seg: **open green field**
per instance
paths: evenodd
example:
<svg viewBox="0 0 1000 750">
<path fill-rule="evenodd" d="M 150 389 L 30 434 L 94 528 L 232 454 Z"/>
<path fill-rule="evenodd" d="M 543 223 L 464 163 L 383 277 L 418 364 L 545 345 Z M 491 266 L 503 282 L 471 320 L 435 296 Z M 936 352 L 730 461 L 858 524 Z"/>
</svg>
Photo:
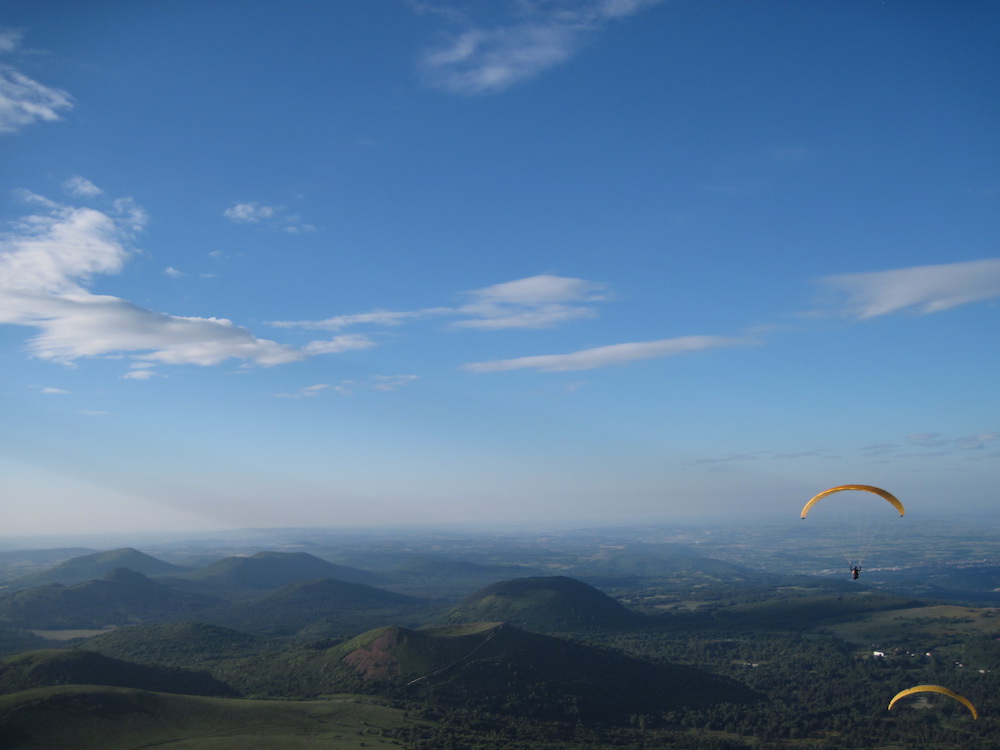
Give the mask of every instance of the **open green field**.
<svg viewBox="0 0 1000 750">
<path fill-rule="evenodd" d="M 7 750 L 27 748 L 124 750 L 143 747 L 170 750 L 243 750 L 254 747 L 275 750 L 305 750 L 334 747 L 343 750 L 366 747 L 399 747 L 398 743 L 382 735 L 385 731 L 427 723 L 409 719 L 402 711 L 355 696 L 341 696 L 319 701 L 274 701 L 203 698 L 97 686 L 56 686 L 0 696 L 0 725 L 5 726 L 0 746 Z M 18 721 L 21 714 L 30 721 Z"/>
<path fill-rule="evenodd" d="M 884 646 L 926 644 L 928 648 L 933 645 L 964 640 L 977 635 L 984 635 L 1000 631 L 1000 611 L 996 608 L 979 608 L 955 605 L 936 605 L 930 606 L 883 611 L 864 616 L 850 622 L 823 626 L 819 631 L 832 634 L 848 642 L 859 645 L 879 645 Z"/>
</svg>

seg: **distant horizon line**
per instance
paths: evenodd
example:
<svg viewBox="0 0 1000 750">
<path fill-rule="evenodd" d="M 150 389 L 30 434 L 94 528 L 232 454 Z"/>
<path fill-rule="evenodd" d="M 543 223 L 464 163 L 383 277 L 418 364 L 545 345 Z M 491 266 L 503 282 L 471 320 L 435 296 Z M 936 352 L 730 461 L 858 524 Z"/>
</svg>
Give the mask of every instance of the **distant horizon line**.
<svg viewBox="0 0 1000 750">
<path fill-rule="evenodd" d="M 28 544 L 36 544 L 46 548 L 65 546 L 85 546 L 85 542 L 95 543 L 129 539 L 164 542 L 205 541 L 214 538 L 260 538 L 299 535 L 372 535 L 383 533 L 412 535 L 442 533 L 518 535 L 522 534 L 617 532 L 642 529 L 695 528 L 718 529 L 751 523 L 755 525 L 771 525 L 788 523 L 791 528 L 802 522 L 797 513 L 789 514 L 769 513 L 703 517 L 690 516 L 674 518 L 618 520 L 579 519 L 575 521 L 502 522 L 485 520 L 478 522 L 458 521 L 452 522 L 364 523 L 316 526 L 256 526 L 207 529 L 151 529 L 41 533 L 0 534 L 0 552 L 28 549 Z M 907 524 L 949 521 L 956 522 L 1000 518 L 1000 508 L 984 510 L 922 512 L 918 515 L 906 514 Z"/>
</svg>

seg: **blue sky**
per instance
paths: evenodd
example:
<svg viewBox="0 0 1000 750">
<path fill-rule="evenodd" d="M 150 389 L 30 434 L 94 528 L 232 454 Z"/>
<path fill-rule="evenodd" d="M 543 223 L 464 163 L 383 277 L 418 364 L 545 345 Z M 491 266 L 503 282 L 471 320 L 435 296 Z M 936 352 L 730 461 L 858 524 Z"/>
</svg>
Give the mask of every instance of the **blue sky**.
<svg viewBox="0 0 1000 750">
<path fill-rule="evenodd" d="M 1000 98 L 999 5 L 993 2 L 731 2 L 711 0 L 532 0 L 273 2 L 78 2 L 6 0 L 0 12 L 0 466 L 6 534 L 456 522 L 497 525 L 654 521 L 726 514 L 793 518 L 811 494 L 840 483 L 874 484 L 893 491 L 915 512 L 994 508 L 1000 476 Z"/>
</svg>

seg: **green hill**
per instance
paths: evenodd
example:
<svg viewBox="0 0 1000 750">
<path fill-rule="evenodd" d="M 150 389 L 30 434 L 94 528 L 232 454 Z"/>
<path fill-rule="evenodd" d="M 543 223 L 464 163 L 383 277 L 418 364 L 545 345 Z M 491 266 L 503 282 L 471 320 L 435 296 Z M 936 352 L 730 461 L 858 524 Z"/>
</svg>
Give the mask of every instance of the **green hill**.
<svg viewBox="0 0 1000 750">
<path fill-rule="evenodd" d="M 503 621 L 528 629 L 546 632 L 570 631 L 583 629 L 618 628 L 637 621 L 641 618 L 607 595 L 592 586 L 565 576 L 521 578 L 492 584 L 472 594 L 446 616 L 445 622 Z"/>
<path fill-rule="evenodd" d="M 368 629 L 379 623 L 398 619 L 426 608 L 429 604 L 422 599 L 388 591 L 364 584 L 325 578 L 325 579 L 289 584 L 252 602 L 231 605 L 215 616 L 216 622 L 248 631 L 289 635 L 321 620 L 325 625 L 316 632 L 317 637 L 322 636 L 351 634 Z"/>
<path fill-rule="evenodd" d="M 165 747 L 212 750 L 245 750 L 252 747 L 273 750 L 300 750 L 304 748 L 323 747 L 351 750 L 374 747 L 399 748 L 399 744 L 382 735 L 410 727 L 421 727 L 428 723 L 408 718 L 402 710 L 351 697 L 314 701 L 261 701 L 175 695 L 122 688 L 90 686 L 63 686 L 34 689 L 0 697 L 0 746 L 6 750 L 133 750 L 139 747 Z"/>
<path fill-rule="evenodd" d="M 53 629 L 100 628 L 110 625 L 119 625 L 165 619 L 183 619 L 185 615 L 205 611 L 217 605 L 219 601 L 206 596 L 177 592 L 134 571 L 123 569 L 116 569 L 107 573 L 104 578 L 70 586 L 55 584 L 22 590 L 0 597 L 0 622 L 23 628 Z"/>
<path fill-rule="evenodd" d="M 403 686 L 409 695 L 418 695 L 438 705 L 549 720 L 623 721 L 628 714 L 656 714 L 683 707 L 703 706 L 723 702 L 744 702 L 754 700 L 756 694 L 737 682 L 689 668 L 645 662 L 612 650 L 602 649 L 522 630 L 502 623 L 480 623 L 413 631 L 396 627 L 383 628 L 358 637 L 336 648 L 344 654 L 342 661 L 365 680 Z"/>
<path fill-rule="evenodd" d="M 184 572 L 186 568 L 163 561 L 132 548 L 122 548 L 109 551 L 94 553 L 71 558 L 47 570 L 17 578 L 10 582 L 9 589 L 21 589 L 52 584 L 70 585 L 100 578 L 115 569 L 126 568 L 147 575 L 164 575 Z"/>
<path fill-rule="evenodd" d="M 170 667 L 143 665 L 116 659 L 89 651 L 65 649 L 52 649 L 25 653 L 0 659 L 0 693 L 12 693 L 33 688 L 55 685 L 77 684 L 103 685 L 196 695 L 231 695 L 233 691 L 230 687 L 205 673 Z"/>
<path fill-rule="evenodd" d="M 191 580 L 217 587 L 228 589 L 261 591 L 277 589 L 290 584 L 326 578 L 333 578 L 352 583 L 374 584 L 382 580 L 377 574 L 356 568 L 332 563 L 305 552 L 288 553 L 271 551 L 263 551 L 247 557 L 237 556 L 224 558 L 198 570 L 188 573 L 185 577 Z"/>
<path fill-rule="evenodd" d="M 199 665 L 226 659 L 250 657 L 272 647 L 266 638 L 223 627 L 197 622 L 181 622 L 175 623 L 128 626 L 86 639 L 85 648 L 111 657 L 140 663 L 183 666 Z"/>
<path fill-rule="evenodd" d="M 0 582 L 7 582 L 11 580 L 47 570 L 71 558 L 96 553 L 95 549 L 82 547 L 65 547 L 67 548 L 0 550 Z"/>
</svg>

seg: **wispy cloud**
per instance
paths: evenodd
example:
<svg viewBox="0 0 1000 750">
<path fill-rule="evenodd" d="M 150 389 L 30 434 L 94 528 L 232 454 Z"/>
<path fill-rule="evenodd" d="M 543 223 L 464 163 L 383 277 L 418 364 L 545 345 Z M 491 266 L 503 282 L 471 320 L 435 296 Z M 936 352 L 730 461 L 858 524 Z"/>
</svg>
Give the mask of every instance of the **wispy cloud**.
<svg viewBox="0 0 1000 750">
<path fill-rule="evenodd" d="M 467 317 L 454 323 L 454 327 L 494 329 L 527 328 L 548 328 L 568 321 L 596 316 L 596 310 L 588 304 L 607 299 L 604 285 L 579 279 L 547 275 L 539 275 L 492 286 L 466 293 L 470 301 L 456 309 L 455 313 Z"/>
<path fill-rule="evenodd" d="M 749 340 L 717 336 L 689 336 L 645 342 L 624 343 L 587 349 L 567 354 L 541 355 L 466 364 L 462 369 L 480 373 L 530 369 L 547 372 L 577 371 L 624 365 L 640 360 L 673 356 L 703 350 L 747 345 L 755 342 Z"/>
<path fill-rule="evenodd" d="M 297 399 L 315 397 L 328 390 L 343 396 L 348 396 L 353 394 L 355 390 L 396 391 L 416 381 L 419 377 L 415 375 L 380 375 L 376 374 L 366 381 L 342 380 L 335 384 L 322 383 L 304 387 L 290 393 L 284 392 L 273 394 L 277 397 Z"/>
<path fill-rule="evenodd" d="M 388 391 L 392 391 L 397 390 L 414 382 L 418 379 L 418 375 L 375 375 L 373 378 L 373 383 L 371 387 L 377 390 Z"/>
<path fill-rule="evenodd" d="M 904 436 L 897 442 L 868 445 L 860 449 L 860 454 L 867 458 L 876 458 L 882 461 L 913 458 L 959 457 L 972 458 L 983 450 L 993 456 L 1000 447 L 1000 432 L 988 432 L 962 436 L 956 438 L 937 432 L 924 432 Z M 915 448 L 926 449 L 915 453 Z M 969 451 L 976 452 L 970 455 Z"/>
<path fill-rule="evenodd" d="M 718 456 L 701 458 L 690 462 L 686 466 L 713 469 L 723 465 L 758 459 L 765 456 L 775 460 L 840 460 L 853 453 L 875 464 L 889 464 L 897 462 L 930 461 L 948 460 L 951 464 L 958 460 L 967 461 L 992 460 L 1000 457 L 1000 432 L 988 432 L 954 438 L 935 431 L 904 436 L 896 442 L 871 444 L 855 449 L 834 450 L 826 448 L 776 453 L 766 451 L 754 454 L 744 453 L 729 453 Z"/>
<path fill-rule="evenodd" d="M 278 393 L 274 395 L 281 398 L 310 398 L 318 396 L 325 390 L 330 388 L 329 384 L 325 384 L 321 383 L 301 388 L 297 391 L 292 393 Z"/>
<path fill-rule="evenodd" d="M 498 92 L 564 62 L 577 52 L 588 35 L 598 31 L 611 21 L 632 15 L 661 0 L 524 0 L 505 6 L 517 13 L 510 23 L 485 27 L 452 13 L 450 20 L 462 18 L 464 29 L 448 36 L 443 43 L 423 55 L 419 65 L 429 85 L 452 93 L 472 95 Z M 427 8 L 427 3 L 413 7 Z"/>
<path fill-rule="evenodd" d="M 282 206 L 271 206 L 253 202 L 240 203 L 236 202 L 222 213 L 225 217 L 238 224 L 257 224 L 280 231 L 291 234 L 309 233 L 315 231 L 315 227 L 310 224 L 304 223 L 298 215 L 289 212 Z"/>
<path fill-rule="evenodd" d="M 63 188 L 74 197 L 85 198 L 95 197 L 103 194 L 103 190 L 99 187 L 89 180 L 80 176 L 75 176 L 70 178 L 63 183 Z"/>
<path fill-rule="evenodd" d="M 786 453 L 779 453 L 774 455 L 773 458 L 778 459 L 786 459 L 819 458 L 826 458 L 830 452 L 829 449 L 821 448 L 811 450 Z"/>
<path fill-rule="evenodd" d="M 921 314 L 939 312 L 963 305 L 1000 298 L 1000 257 L 983 260 L 905 268 L 885 271 L 828 276 L 820 280 L 824 286 L 847 295 L 842 307 L 844 313 L 858 319 L 867 319 L 896 312 L 909 311 Z"/>
<path fill-rule="evenodd" d="M 274 215 L 276 209 L 270 206 L 262 205 L 255 203 L 236 203 L 224 211 L 224 216 L 237 223 L 257 223 L 271 219 Z"/>
<path fill-rule="evenodd" d="M 13 52 L 20 44 L 23 34 L 21 30 L 6 28 L 8 29 L 0 29 L 0 53 L 6 53 Z"/>
<path fill-rule="evenodd" d="M 259 337 L 226 319 L 178 316 L 146 309 L 119 297 L 92 294 L 87 287 L 94 276 L 120 273 L 130 256 L 130 243 L 147 222 L 145 212 L 130 199 L 116 199 L 104 210 L 61 205 L 41 196 L 23 191 L 22 197 L 41 210 L 17 221 L 0 238 L 0 323 L 31 327 L 39 331 L 27 344 L 34 356 L 70 364 L 84 357 L 128 356 L 136 363 L 215 365 L 232 358 L 263 365 L 274 365 L 301 360 L 314 353 L 328 353 L 361 346 L 361 341 L 319 342 L 301 350 Z M 126 375 L 133 380 L 151 377 L 146 368 Z"/>
<path fill-rule="evenodd" d="M 316 321 L 272 321 L 270 325 L 281 328 L 296 328 L 337 331 L 349 327 L 359 325 L 396 326 L 408 321 L 424 317 L 431 313 L 425 310 L 408 312 L 400 311 L 377 310 L 369 313 L 364 313 L 340 315 Z"/>
<path fill-rule="evenodd" d="M 319 340 L 310 342 L 303 349 L 310 354 L 330 354 L 348 351 L 367 349 L 375 346 L 375 342 L 365 336 L 357 334 L 346 334 L 335 336 L 328 340 Z"/>
<path fill-rule="evenodd" d="M 160 374 L 152 370 L 134 370 L 123 374 L 121 379 L 132 380 L 147 380 L 160 376 Z"/>
<path fill-rule="evenodd" d="M 335 331 L 357 325 L 396 326 L 421 319 L 436 317 L 460 318 L 450 324 L 456 328 L 491 329 L 529 329 L 550 328 L 565 322 L 583 318 L 594 317 L 597 313 L 592 303 L 608 299 L 606 285 L 581 279 L 542 274 L 466 292 L 459 295 L 469 301 L 454 307 L 433 307 L 412 311 L 379 310 L 363 313 L 340 315 L 316 321 L 275 321 L 270 324 L 277 327 Z"/>
<path fill-rule="evenodd" d="M 0 63 L 0 133 L 15 133 L 24 127 L 39 121 L 54 121 L 60 119 L 60 112 L 72 108 L 72 98 L 67 92 L 48 87 L 23 74 L 10 65 Z M 17 51 L 23 34 L 18 30 L 5 29 L 0 31 L 0 54 L 9 54 Z"/>
</svg>

